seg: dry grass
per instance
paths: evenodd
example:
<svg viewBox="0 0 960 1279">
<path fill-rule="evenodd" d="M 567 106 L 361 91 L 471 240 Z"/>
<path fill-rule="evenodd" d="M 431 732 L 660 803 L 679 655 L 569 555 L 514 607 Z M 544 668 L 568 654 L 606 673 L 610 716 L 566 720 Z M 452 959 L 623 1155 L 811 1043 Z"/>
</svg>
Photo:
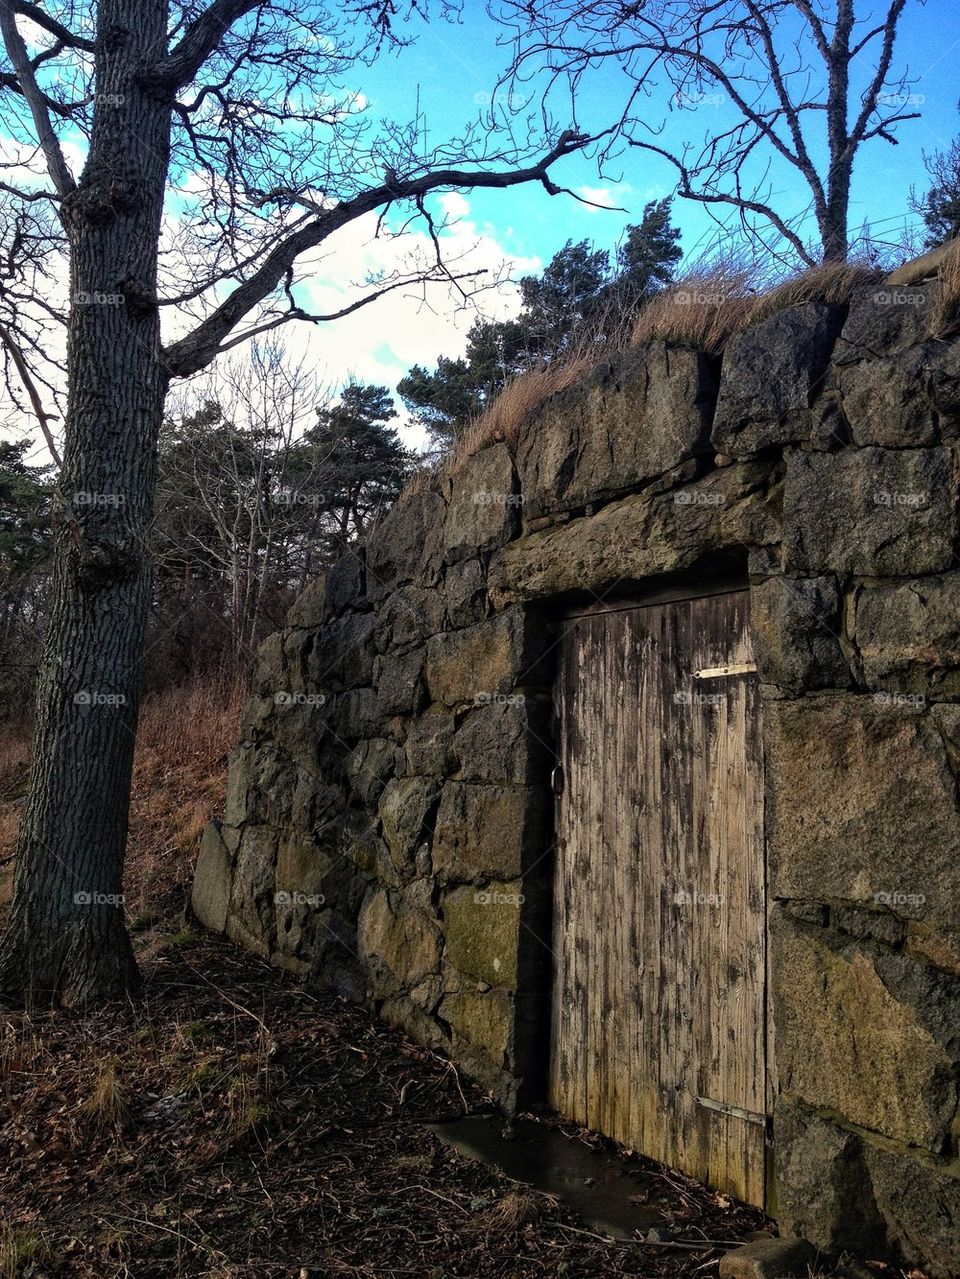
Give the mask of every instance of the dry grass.
<svg viewBox="0 0 960 1279">
<path fill-rule="evenodd" d="M 786 308 L 810 302 L 845 303 L 856 289 L 883 279 L 883 271 L 860 263 L 822 264 L 766 289 L 755 267 L 735 260 L 715 260 L 695 267 L 669 288 L 656 296 L 637 319 L 632 338 L 635 345 L 658 339 L 694 347 L 717 357 L 735 333 Z"/>
<path fill-rule="evenodd" d="M 120 1078 L 118 1063 L 115 1057 L 108 1057 L 98 1063 L 90 1095 L 83 1104 L 83 1111 L 96 1125 L 107 1126 L 119 1126 L 127 1119 L 130 1109 L 127 1091 Z"/>
<path fill-rule="evenodd" d="M 44 1266 L 56 1259 L 46 1234 L 32 1227 L 12 1226 L 5 1220 L 0 1220 L 0 1279 L 22 1279 L 29 1274 L 41 1275 L 44 1271 Z"/>
<path fill-rule="evenodd" d="M 478 418 L 472 420 L 445 463 L 451 474 L 456 472 L 466 459 L 490 444 L 504 441 L 511 450 L 515 448 L 522 424 L 533 410 L 551 396 L 569 388 L 587 375 L 596 362 L 596 354 L 580 350 L 526 371 L 511 380 Z"/>
<path fill-rule="evenodd" d="M 211 817 L 222 809 L 225 793 L 227 755 L 236 743 L 244 689 L 239 682 L 209 676 L 147 696 L 142 706 L 134 770 L 125 890 L 127 912 L 135 922 L 145 924 L 181 906 L 192 876 L 200 834 Z M 26 785 L 30 741 L 22 737 L 8 739 L 0 750 L 0 902 L 9 897 L 13 853 Z"/>
<path fill-rule="evenodd" d="M 26 786 L 30 755 L 29 744 L 23 731 L 19 733 L 8 729 L 9 735 L 4 736 L 0 743 L 0 802 L 16 799 L 20 797 Z"/>
<path fill-rule="evenodd" d="M 812 302 L 842 304 L 848 302 L 857 289 L 880 282 L 884 277 L 884 270 L 856 261 L 844 263 L 826 263 L 807 270 L 781 283 L 757 298 L 755 305 L 748 319 L 748 323 L 757 322 L 785 308 Z"/>
<path fill-rule="evenodd" d="M 718 355 L 731 336 L 742 328 L 757 304 L 758 280 L 756 269 L 735 259 L 717 259 L 694 266 L 672 285 L 656 295 L 638 316 L 631 335 L 633 344 L 638 345 L 658 339 L 694 347 Z"/>
<path fill-rule="evenodd" d="M 960 238 L 953 243 L 942 262 L 939 272 L 939 287 L 930 320 L 928 331 L 930 338 L 943 338 L 956 332 L 960 326 Z"/>
<path fill-rule="evenodd" d="M 245 693 L 242 683 L 209 676 L 146 698 L 142 707 L 134 774 L 125 892 L 128 915 L 146 922 L 182 901 L 192 878 L 200 834 L 208 822 L 224 806 L 227 756 L 238 740 L 238 725 Z"/>
<path fill-rule="evenodd" d="M 468 459 L 489 445 L 503 441 L 514 452 L 522 424 L 530 412 L 551 396 L 565 390 L 585 377 L 597 363 L 597 352 L 586 342 L 575 351 L 523 372 L 510 380 L 484 411 L 470 422 L 458 438 L 451 450 L 437 464 L 425 466 L 415 472 L 404 488 L 403 496 L 408 497 L 440 487 L 457 473 Z M 611 347 L 608 343 L 603 349 L 609 354 Z"/>
</svg>

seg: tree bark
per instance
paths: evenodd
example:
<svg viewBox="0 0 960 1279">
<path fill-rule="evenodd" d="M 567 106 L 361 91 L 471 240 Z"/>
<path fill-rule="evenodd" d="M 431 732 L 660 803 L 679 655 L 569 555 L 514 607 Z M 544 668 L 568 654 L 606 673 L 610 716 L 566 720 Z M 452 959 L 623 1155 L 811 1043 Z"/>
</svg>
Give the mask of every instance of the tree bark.
<svg viewBox="0 0 960 1279">
<path fill-rule="evenodd" d="M 156 450 L 168 380 L 162 364 L 156 295 L 158 244 L 169 157 L 171 98 L 168 91 L 138 87 L 137 73 L 166 55 L 167 0 L 100 0 L 96 46 L 96 97 L 88 160 L 77 186 L 62 202 L 61 215 L 71 243 L 71 299 L 68 338 L 68 397 L 63 468 L 55 500 L 53 571 L 40 679 L 30 791 L 20 833 L 10 922 L 0 947 L 0 993 L 18 1000 L 73 1005 L 127 994 L 138 985 L 138 973 L 123 918 L 122 881 L 139 692 L 140 663 L 152 583 L 145 539 L 154 499 Z"/>
</svg>

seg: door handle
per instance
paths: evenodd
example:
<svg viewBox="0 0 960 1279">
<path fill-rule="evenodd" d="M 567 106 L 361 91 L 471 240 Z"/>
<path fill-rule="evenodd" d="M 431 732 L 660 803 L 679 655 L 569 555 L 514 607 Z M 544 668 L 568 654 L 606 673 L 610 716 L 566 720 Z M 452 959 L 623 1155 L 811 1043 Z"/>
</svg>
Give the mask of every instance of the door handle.
<svg viewBox="0 0 960 1279">
<path fill-rule="evenodd" d="M 558 764 L 552 769 L 551 776 L 551 787 L 554 795 L 558 797 L 563 794 L 565 782 L 564 771 L 562 765 Z"/>
</svg>

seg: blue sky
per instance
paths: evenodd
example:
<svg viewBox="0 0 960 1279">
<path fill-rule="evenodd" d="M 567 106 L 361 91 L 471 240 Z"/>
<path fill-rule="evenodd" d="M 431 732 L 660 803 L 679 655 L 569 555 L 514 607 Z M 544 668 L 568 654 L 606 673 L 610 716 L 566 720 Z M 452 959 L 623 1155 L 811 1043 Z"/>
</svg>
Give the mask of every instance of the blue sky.
<svg viewBox="0 0 960 1279">
<path fill-rule="evenodd" d="M 960 56 L 960 6 L 956 0 L 908 0 L 898 37 L 896 62 L 906 64 L 916 81 L 912 91 L 924 100 L 915 106 L 923 118 L 899 125 L 897 147 L 875 139 L 861 153 L 851 205 L 851 227 L 857 230 L 866 218 L 879 240 L 907 220 L 910 184 L 924 185 L 920 151 L 946 148 L 960 130 L 957 102 L 960 92 L 956 69 Z M 411 116 L 417 100 L 438 138 L 442 131 L 476 115 L 478 99 L 491 92 L 509 54 L 495 43 L 505 32 L 487 16 L 483 4 L 467 0 L 460 24 L 435 21 L 420 29 L 415 45 L 382 62 L 365 75 L 363 88 L 375 116 Z M 634 151 L 621 157 L 621 186 L 599 179 L 594 161 L 570 158 L 556 171 L 566 186 L 608 186 L 628 214 L 595 212 L 529 187 L 506 192 L 479 192 L 469 198 L 474 217 L 506 232 L 519 254 L 547 259 L 569 238 L 592 238 L 605 245 L 615 243 L 625 223 L 639 218 L 645 201 L 672 191 L 675 170 L 661 158 Z M 580 102 L 578 123 L 586 131 L 609 123 L 611 103 L 621 102 L 624 81 L 614 71 L 593 77 Z M 695 112 L 673 113 L 674 138 L 693 137 L 732 119 L 733 108 L 704 105 Z M 676 201 L 673 220 L 682 227 L 687 251 L 712 233 L 712 224 L 701 208 L 687 201 Z M 782 182 L 780 200 L 800 211 L 807 197 L 792 172 Z M 650 99 L 651 118 L 663 114 L 669 93 L 663 92 Z M 864 15 L 872 11 L 858 4 Z"/>
<path fill-rule="evenodd" d="M 463 254 L 467 266 L 495 269 L 508 261 L 515 276 L 541 269 L 567 240 L 591 239 L 597 247 L 613 248 L 629 223 L 639 221 L 645 202 L 671 193 L 676 172 L 665 160 L 632 149 L 600 176 L 594 161 L 584 156 L 568 157 L 553 170 L 556 181 L 626 211 L 588 208 L 567 197 L 549 197 L 539 185 L 434 197 L 434 205 L 456 221 L 444 237 L 452 255 Z M 921 152 L 945 148 L 960 131 L 956 69 L 960 56 L 960 0 L 908 0 L 899 33 L 895 66 L 908 65 L 921 118 L 899 125 L 897 146 L 874 140 L 861 152 L 852 194 L 850 226 L 855 233 L 866 220 L 876 240 L 898 240 L 904 226 L 916 221 L 909 213 L 910 186 L 926 189 Z M 415 22 L 416 42 L 398 54 L 386 53 L 370 68 L 355 66 L 348 88 L 364 94 L 371 120 L 409 121 L 419 111 L 428 124 L 430 141 L 442 143 L 480 115 L 510 57 L 504 30 L 488 18 L 483 0 L 466 0 L 459 22 Z M 292 357 L 302 357 L 333 390 L 351 376 L 393 388 L 413 363 L 434 364 L 438 355 L 460 354 L 476 310 L 460 310 L 449 290 L 435 285 L 424 299 L 398 292 L 334 324 L 288 326 L 284 336 Z M 376 218 L 371 217 L 340 232 L 313 261 L 302 263 L 304 296 L 310 310 L 333 312 L 357 297 L 357 283 L 372 271 L 397 265 L 398 246 L 372 241 Z M 667 119 L 670 142 L 697 141 L 734 119 L 731 103 L 708 101 L 693 111 L 668 112 L 670 90 L 664 86 L 649 98 L 650 119 Z M 579 98 L 576 123 L 589 132 L 610 124 L 624 98 L 625 80 L 609 63 L 607 70 L 588 79 Z M 716 228 L 700 205 L 678 199 L 673 212 L 684 251 L 692 258 L 717 236 Z M 803 213 L 809 197 L 796 172 L 789 168 L 776 174 L 776 205 L 791 215 Z M 514 313 L 519 306 L 516 287 L 484 294 L 479 303 L 483 314 L 499 317 Z M 423 433 L 404 429 L 410 443 L 423 443 Z M 869 74 L 872 61 L 865 59 L 853 77 Z M 430 248 L 422 232 L 412 247 Z M 869 12 L 864 0 L 858 2 L 862 17 Z M 83 157 L 69 155 L 79 169 Z M 557 118 L 558 128 L 572 121 Z"/>
<path fill-rule="evenodd" d="M 479 239 L 478 259 L 492 266 L 497 258 L 516 259 L 515 275 L 544 265 L 567 240 L 589 238 L 599 247 L 615 246 L 626 224 L 639 220 L 645 201 L 671 193 L 675 171 L 665 160 L 632 149 L 601 178 L 594 160 L 577 156 L 562 161 L 553 174 L 560 183 L 624 207 L 626 212 L 591 209 L 565 197 L 550 197 L 537 185 L 504 191 L 471 193 L 445 201 L 447 211 L 460 215 L 460 242 Z M 917 222 L 909 212 L 910 184 L 926 189 L 921 152 L 945 148 L 960 130 L 955 69 L 960 55 L 960 13 L 955 0 L 912 1 L 903 16 L 895 65 L 906 63 L 915 82 L 911 87 L 921 119 L 900 124 L 897 147 L 876 139 L 861 151 L 851 203 L 851 232 L 868 222 L 874 239 L 897 241 L 904 227 Z M 410 119 L 419 105 L 436 142 L 454 134 L 483 107 L 509 57 L 507 48 L 496 45 L 504 31 L 486 16 L 484 5 L 468 0 L 460 23 L 450 24 L 437 20 L 420 27 L 416 44 L 364 71 L 361 84 L 372 118 Z M 431 308 L 417 308 L 398 296 L 319 333 L 309 348 L 328 360 L 334 377 L 345 371 L 393 386 L 413 362 L 433 363 L 439 354 L 459 354 L 471 316 L 455 315 L 441 297 Z M 624 92 L 624 81 L 613 68 L 589 81 L 578 103 L 578 125 L 589 132 L 607 125 Z M 733 119 L 733 105 L 708 102 L 693 112 L 668 114 L 672 140 L 697 140 Z M 674 222 L 682 229 L 682 248 L 693 257 L 718 235 L 715 226 L 700 205 L 679 199 L 674 205 Z M 776 175 L 776 206 L 799 216 L 807 206 L 809 193 L 791 168 Z M 505 314 L 517 309 L 516 293 L 508 293 L 481 303 L 489 314 Z M 663 115 L 671 92 L 665 89 L 650 99 L 651 119 Z M 872 70 L 870 59 L 853 68 L 854 83 Z M 326 282 L 318 277 L 315 287 L 323 294 Z"/>
</svg>

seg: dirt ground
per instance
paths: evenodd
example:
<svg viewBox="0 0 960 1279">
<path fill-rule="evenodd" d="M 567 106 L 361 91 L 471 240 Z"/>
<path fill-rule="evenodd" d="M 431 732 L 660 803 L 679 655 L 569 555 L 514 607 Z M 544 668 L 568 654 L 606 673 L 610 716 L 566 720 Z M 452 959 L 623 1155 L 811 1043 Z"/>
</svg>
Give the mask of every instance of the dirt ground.
<svg viewBox="0 0 960 1279">
<path fill-rule="evenodd" d="M 218 939 L 153 931 L 139 939 L 146 986 L 142 1002 L 89 1015 L 0 1013 L 0 1151 L 0 1276 L 127 1277 L 196 1275 L 225 1277 L 480 1276 L 502 1279 L 563 1276 L 716 1276 L 721 1251 L 710 1240 L 734 1241 L 764 1225 L 760 1214 L 646 1164 L 665 1196 L 670 1242 L 620 1243 L 596 1235 L 551 1197 L 521 1185 L 447 1147 L 423 1123 L 489 1109 L 489 1099 L 447 1063 L 338 998 L 315 994 Z M 570 1126 L 569 1140 L 598 1141 Z"/>
</svg>

